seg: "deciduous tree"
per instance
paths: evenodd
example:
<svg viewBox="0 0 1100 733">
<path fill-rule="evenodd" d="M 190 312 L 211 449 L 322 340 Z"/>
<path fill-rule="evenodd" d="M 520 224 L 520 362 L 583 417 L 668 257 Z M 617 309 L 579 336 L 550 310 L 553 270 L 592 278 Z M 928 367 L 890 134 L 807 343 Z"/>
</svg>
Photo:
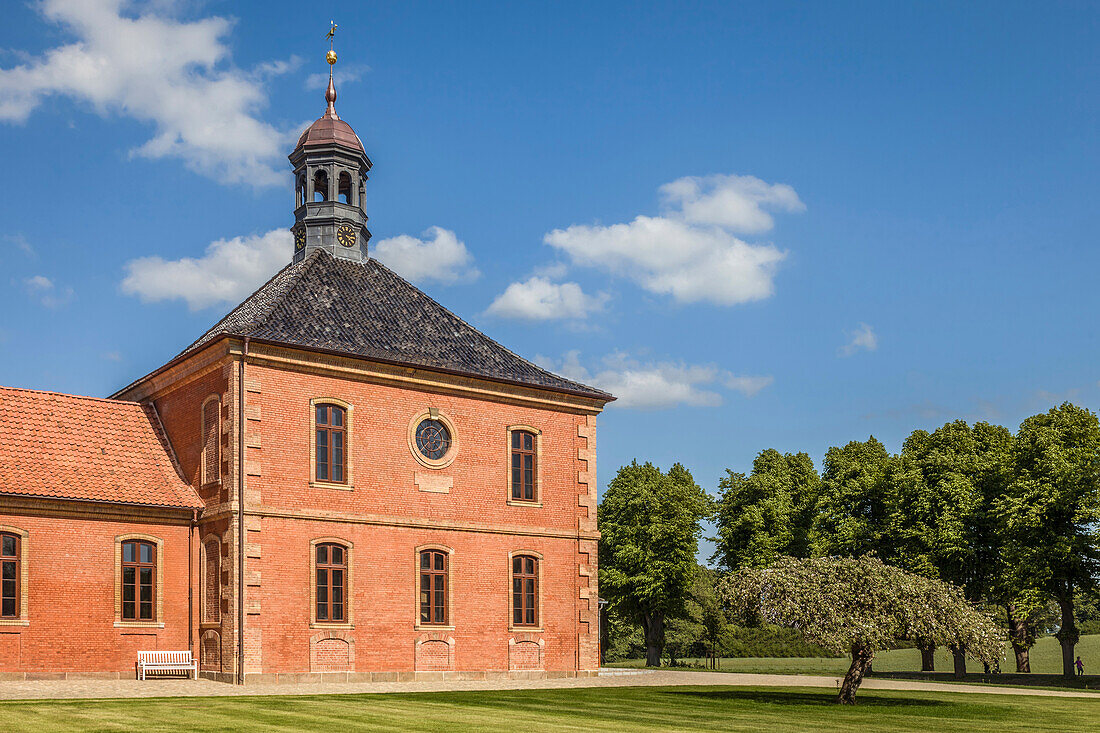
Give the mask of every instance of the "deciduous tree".
<svg viewBox="0 0 1100 733">
<path fill-rule="evenodd" d="M 752 471 L 749 476 L 729 470 L 719 483 L 720 496 L 716 504 L 716 550 L 712 558 L 728 571 L 745 566 L 766 566 L 781 556 L 806 557 L 809 550 L 809 533 L 820 488 L 820 479 L 810 457 L 806 453 L 782 454 L 772 448 L 761 452 L 754 461 Z"/>
<path fill-rule="evenodd" d="M 676 464 L 666 474 L 650 463 L 639 464 L 635 461 L 623 467 L 609 484 L 598 509 L 599 528 L 602 534 L 599 555 L 600 590 L 614 611 L 640 624 L 645 637 L 647 666 L 659 666 L 668 620 L 683 615 L 696 568 L 695 556 L 701 531 L 701 520 L 711 515 L 711 501 L 683 466 Z"/>
<path fill-rule="evenodd" d="M 1074 615 L 1074 598 L 1079 593 L 1094 588 L 1100 567 L 1097 526 L 1100 521 L 1100 424 L 1095 413 L 1067 402 L 1045 413 L 1028 418 L 1020 426 L 1015 443 L 1015 476 L 1006 495 L 998 503 L 998 511 L 1006 531 L 1005 557 L 1017 587 L 1035 587 L 1049 593 L 1058 604 L 1061 614 L 1061 627 L 1056 635 L 1062 647 L 1063 675 L 1073 676 L 1074 649 L 1079 637 Z"/>
<path fill-rule="evenodd" d="M 923 576 L 941 579 L 961 587 L 969 601 L 989 601 L 1000 576 L 1000 537 L 991 507 L 1006 490 L 1012 476 L 1012 434 L 1005 428 L 980 421 L 972 427 L 959 420 L 946 424 L 931 434 L 921 430 L 911 433 L 890 472 L 889 508 L 890 546 L 886 561 Z M 934 648 L 925 640 L 917 640 L 922 652 L 922 668 L 931 672 Z M 965 677 L 966 649 L 954 648 L 955 674 Z"/>
<path fill-rule="evenodd" d="M 806 559 L 782 558 L 768 568 L 744 568 L 722 580 L 719 594 L 737 616 L 797 629 L 811 642 L 836 652 L 850 654 L 852 661 L 838 695 L 837 702 L 851 705 L 877 650 L 903 639 L 924 638 L 938 644 L 966 647 L 971 655 L 991 665 L 1003 655 L 1004 634 L 991 618 L 973 607 L 956 586 L 907 572 L 867 555 L 857 558 L 820 558 Z"/>
</svg>

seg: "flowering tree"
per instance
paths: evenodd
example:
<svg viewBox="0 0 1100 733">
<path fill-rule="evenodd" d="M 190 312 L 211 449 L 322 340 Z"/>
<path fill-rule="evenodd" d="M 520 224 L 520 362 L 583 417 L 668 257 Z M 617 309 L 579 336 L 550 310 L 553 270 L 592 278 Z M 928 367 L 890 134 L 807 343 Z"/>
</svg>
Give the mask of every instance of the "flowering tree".
<svg viewBox="0 0 1100 733">
<path fill-rule="evenodd" d="M 992 664 L 1003 656 L 1004 634 L 990 617 L 972 607 L 958 587 L 891 567 L 871 555 L 854 558 L 782 558 L 767 568 L 744 568 L 722 580 L 719 595 L 736 616 L 750 622 L 759 621 L 797 629 L 808 641 L 839 653 L 850 653 L 852 661 L 837 698 L 837 703 L 854 704 L 856 692 L 878 649 L 903 639 L 922 638 L 937 644 L 961 647 L 983 662 Z"/>
</svg>

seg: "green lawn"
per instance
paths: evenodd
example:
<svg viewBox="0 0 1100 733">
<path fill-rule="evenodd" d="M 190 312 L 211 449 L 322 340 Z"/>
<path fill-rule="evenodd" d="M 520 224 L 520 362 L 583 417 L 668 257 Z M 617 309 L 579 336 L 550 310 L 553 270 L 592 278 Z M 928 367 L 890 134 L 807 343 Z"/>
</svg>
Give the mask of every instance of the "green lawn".
<svg viewBox="0 0 1100 733">
<path fill-rule="evenodd" d="M 848 668 L 849 660 L 842 658 L 724 658 L 721 667 L 722 671 L 750 673 L 800 674 L 843 674 Z M 920 653 L 916 648 L 877 652 L 873 665 L 875 673 L 916 672 L 920 670 Z M 1052 637 L 1043 637 L 1031 650 L 1031 671 L 1037 674 L 1061 674 L 1061 652 L 1057 640 Z M 1100 635 L 1082 636 L 1076 650 L 1085 665 L 1085 670 L 1090 676 L 1100 674 Z M 936 672 L 950 673 L 953 669 L 952 657 L 947 650 L 940 648 L 936 655 Z M 1015 660 L 1010 648 L 1006 646 L 1006 656 L 1000 668 L 1003 673 L 1015 672 Z M 644 667 L 644 660 L 628 660 L 611 666 Z M 972 660 L 968 662 L 968 672 L 982 672 L 982 665 Z M 694 659 L 686 661 L 702 665 L 702 660 Z"/>
<path fill-rule="evenodd" d="M 709 687 L 607 688 L 401 694 L 133 699 L 121 700 L 0 702 L 0 728 L 4 731 L 186 731 L 195 730 L 284 731 L 322 730 L 335 731 L 590 731 L 678 730 L 683 731 L 936 731 L 940 733 L 994 729 L 1001 733 L 1020 731 L 1076 731 L 1089 729 L 1100 715 L 1100 701 L 1026 696 L 876 692 L 861 691 L 857 707 L 836 707 L 830 690 Z"/>
</svg>

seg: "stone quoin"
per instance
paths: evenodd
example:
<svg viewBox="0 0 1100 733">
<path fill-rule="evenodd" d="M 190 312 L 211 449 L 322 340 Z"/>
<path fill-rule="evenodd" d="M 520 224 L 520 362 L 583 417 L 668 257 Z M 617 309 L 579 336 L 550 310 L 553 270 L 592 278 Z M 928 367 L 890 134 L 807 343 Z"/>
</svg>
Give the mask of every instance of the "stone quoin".
<svg viewBox="0 0 1100 733">
<path fill-rule="evenodd" d="M 614 396 L 545 371 L 488 338 L 369 256 L 365 185 L 371 164 L 360 138 L 336 113 L 331 70 L 324 115 L 304 132 L 290 156 L 295 186 L 294 244 L 285 267 L 171 361 L 105 399 L 0 387 L 0 679 L 131 676 L 140 650 L 191 650 L 204 677 L 232 682 L 592 675 L 598 667 L 596 480 L 596 416 Z"/>
</svg>

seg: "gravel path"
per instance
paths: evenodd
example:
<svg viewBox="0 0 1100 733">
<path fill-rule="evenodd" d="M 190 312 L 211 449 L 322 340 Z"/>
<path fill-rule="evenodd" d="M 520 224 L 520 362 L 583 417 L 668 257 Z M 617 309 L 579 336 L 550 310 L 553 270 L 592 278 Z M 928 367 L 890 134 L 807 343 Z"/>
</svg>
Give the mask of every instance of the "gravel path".
<svg viewBox="0 0 1100 733">
<path fill-rule="evenodd" d="M 0 682 L 0 700 L 212 696 L 354 694 L 368 693 L 482 690 L 547 689 L 590 687 L 713 685 L 773 687 L 810 687 L 836 689 L 841 678 L 828 676 L 662 671 L 642 671 L 625 674 L 617 671 L 600 677 L 539 680 L 450 681 L 284 684 L 237 686 L 205 680 L 64 680 Z M 874 678 L 865 680 L 861 689 L 1044 696 L 1100 699 L 1100 695 L 1092 692 L 941 683 Z"/>
</svg>

